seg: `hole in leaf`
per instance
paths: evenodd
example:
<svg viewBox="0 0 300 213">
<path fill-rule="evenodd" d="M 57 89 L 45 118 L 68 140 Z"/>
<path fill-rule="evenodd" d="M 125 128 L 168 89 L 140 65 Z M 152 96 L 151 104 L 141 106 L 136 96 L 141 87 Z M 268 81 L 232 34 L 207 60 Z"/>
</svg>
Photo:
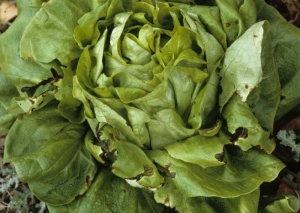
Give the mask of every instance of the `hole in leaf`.
<svg viewBox="0 0 300 213">
<path fill-rule="evenodd" d="M 87 175 L 86 178 L 86 186 L 89 187 L 90 187 L 91 183 L 91 179 L 89 175 Z"/>
<path fill-rule="evenodd" d="M 231 142 L 237 141 L 239 138 L 244 138 L 245 140 L 248 136 L 248 129 L 243 127 L 238 127 L 235 131 L 235 132 L 232 136 Z"/>
<path fill-rule="evenodd" d="M 222 152 L 220 153 L 215 154 L 215 158 L 219 161 L 222 162 L 223 160 L 224 153 Z"/>
</svg>

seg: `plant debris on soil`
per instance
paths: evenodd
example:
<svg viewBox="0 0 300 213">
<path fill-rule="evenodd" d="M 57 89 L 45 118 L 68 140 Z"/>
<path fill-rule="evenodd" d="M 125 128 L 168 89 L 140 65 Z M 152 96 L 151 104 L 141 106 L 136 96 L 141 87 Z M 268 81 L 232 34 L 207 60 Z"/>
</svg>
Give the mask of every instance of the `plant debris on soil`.
<svg viewBox="0 0 300 213">
<path fill-rule="evenodd" d="M 28 212 L 37 213 L 46 213 L 48 211 L 45 205 L 32 195 L 26 184 L 19 181 L 14 168 L 12 164 L 4 164 L 2 160 L 3 158 L 4 143 L 5 139 L 4 137 L 0 137 L 0 213 L 24 213 Z M 286 167 L 275 180 L 269 183 L 265 183 L 261 185 L 261 195 L 264 196 L 284 194 L 286 193 L 295 195 L 300 200 L 300 163 L 294 160 L 291 148 L 283 145 L 282 145 L 278 139 L 276 148 L 273 154 L 287 165 Z M 300 27 L 300 0 L 268 0 L 267 2 L 278 10 L 286 20 L 298 27 Z M 300 135 L 300 107 L 297 107 L 274 124 L 274 138 L 279 130 L 293 130 L 298 135 Z M 18 13 L 15 1 L 10 0 L 6 1 L 0 0 L 0 35 L 7 30 L 16 17 Z M 176 211 L 173 209 L 166 209 L 164 213 L 171 213 Z M 299 138 L 296 138 L 295 142 L 299 145 L 300 141 Z"/>
<path fill-rule="evenodd" d="M 0 0 L 0 33 L 2 33 L 6 30 L 16 17 L 18 13 L 18 11 L 16 5 L 14 1 L 3 1 L 3 2 Z"/>
</svg>

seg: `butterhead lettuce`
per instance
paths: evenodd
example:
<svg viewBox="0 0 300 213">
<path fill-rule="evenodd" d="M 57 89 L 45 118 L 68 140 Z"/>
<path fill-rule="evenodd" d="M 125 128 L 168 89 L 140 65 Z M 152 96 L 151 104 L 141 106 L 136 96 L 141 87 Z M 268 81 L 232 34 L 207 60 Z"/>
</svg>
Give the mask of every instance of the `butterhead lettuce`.
<svg viewBox="0 0 300 213">
<path fill-rule="evenodd" d="M 22 181 L 28 182 L 30 188 L 37 197 L 47 203 L 50 212 L 64 213 L 85 212 L 89 213 L 104 212 L 162 212 L 165 206 L 174 208 L 179 212 L 258 212 L 259 186 L 264 182 L 274 180 L 285 165 L 271 154 L 275 147 L 273 136 L 273 123 L 300 102 L 299 89 L 300 66 L 295 57 L 300 53 L 299 30 L 286 22 L 277 12 L 260 0 L 228 1 L 215 0 L 202 2 L 189 0 L 166 1 L 134 0 L 52 0 L 48 1 L 32 0 L 22 10 L 16 21 L 0 38 L 0 91 L 1 103 L 0 134 L 7 135 L 5 145 L 5 161 L 13 162 Z"/>
</svg>

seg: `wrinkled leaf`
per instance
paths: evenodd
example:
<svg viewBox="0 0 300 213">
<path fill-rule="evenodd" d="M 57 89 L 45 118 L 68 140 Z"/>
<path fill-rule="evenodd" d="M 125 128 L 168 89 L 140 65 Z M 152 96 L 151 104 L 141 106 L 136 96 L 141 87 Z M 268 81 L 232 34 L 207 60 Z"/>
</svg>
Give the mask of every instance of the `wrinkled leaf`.
<svg viewBox="0 0 300 213">
<path fill-rule="evenodd" d="M 256 190 L 248 194 L 240 196 L 236 198 L 228 198 L 206 197 L 188 197 L 181 193 L 178 193 L 176 186 L 172 181 L 171 178 L 167 178 L 166 182 L 164 186 L 155 191 L 155 199 L 158 203 L 162 203 L 173 208 L 176 208 L 177 211 L 187 213 L 203 212 L 210 213 L 230 213 L 235 212 L 252 213 L 257 212 L 257 209 L 259 197 L 259 190 Z"/>
<path fill-rule="evenodd" d="M 208 197 L 215 196 L 223 198 L 231 198 L 247 194 L 253 191 L 264 181 L 270 181 L 277 177 L 278 173 L 285 166 L 278 159 L 270 155 L 264 154 L 254 149 L 249 150 L 246 152 L 242 151 L 237 148 L 226 148 L 223 159 L 225 164 L 220 166 L 204 168 L 191 163 L 187 163 L 173 158 L 165 151 L 160 150 L 148 151 L 146 152 L 150 159 L 154 161 L 166 170 L 179 191 L 186 196 L 191 197 L 203 196 Z M 247 170 L 240 169 L 247 167 Z"/>
<path fill-rule="evenodd" d="M 240 97 L 242 101 L 246 101 L 251 91 L 259 84 L 262 79 L 261 55 L 262 47 L 262 43 L 264 32 L 264 22 L 259 22 L 251 27 L 236 41 L 226 50 L 225 55 L 224 62 L 220 71 L 222 92 L 220 96 L 220 106 L 223 107 L 234 93 L 237 93 Z"/>
<path fill-rule="evenodd" d="M 233 134 L 232 139 L 234 142 L 234 144 L 240 146 L 242 150 L 246 151 L 254 146 L 258 146 L 260 149 L 264 149 L 267 153 L 271 153 L 275 148 L 275 141 L 271 136 L 271 132 L 264 130 L 259 124 L 259 122 L 251 110 L 247 103 L 243 102 L 238 95 L 234 95 L 229 101 L 223 110 L 222 114 L 225 120 L 227 121 L 228 131 Z"/>
<path fill-rule="evenodd" d="M 55 213 L 104 213 L 119 212 L 130 213 L 134 212 L 157 213 L 161 213 L 163 209 L 162 205 L 159 205 L 154 201 L 152 193 L 144 189 L 136 188 L 130 186 L 123 180 L 115 176 L 107 169 L 101 168 L 100 173 L 92 184 L 90 189 L 84 195 L 79 197 L 71 203 L 63 206 L 56 206 L 48 205 L 50 212 Z M 101 196 L 101 199 L 98 197 Z"/>
<path fill-rule="evenodd" d="M 93 159 L 86 149 L 82 141 L 86 131 L 85 127 L 82 125 L 71 124 L 62 117 L 55 108 L 54 104 L 41 109 L 30 115 L 23 118 L 19 118 L 12 126 L 6 139 L 6 144 L 4 156 L 5 161 L 10 161 L 14 162 L 18 174 L 21 180 L 28 182 L 31 189 L 36 196 L 45 202 L 58 205 L 64 204 L 73 201 L 77 195 L 84 193 L 88 188 L 86 181 L 87 175 L 92 180 L 96 171 L 96 166 Z"/>
<path fill-rule="evenodd" d="M 42 4 L 41 8 L 34 16 L 25 30 L 20 42 L 20 47 L 21 57 L 28 59 L 32 58 L 39 62 L 48 63 L 57 58 L 63 65 L 69 64 L 70 61 L 76 59 L 80 54 L 80 50 L 73 37 L 73 32 L 79 18 L 89 11 L 90 9 L 86 1 L 82 1 L 78 0 L 74 1 L 68 1 L 52 0 Z M 61 11 L 65 11 L 62 14 Z"/>
</svg>

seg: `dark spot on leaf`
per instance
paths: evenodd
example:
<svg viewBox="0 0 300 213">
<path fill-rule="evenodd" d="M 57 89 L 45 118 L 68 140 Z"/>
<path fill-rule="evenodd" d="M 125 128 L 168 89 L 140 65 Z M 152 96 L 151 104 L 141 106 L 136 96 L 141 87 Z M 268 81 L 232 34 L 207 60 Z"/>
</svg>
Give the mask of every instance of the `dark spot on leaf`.
<svg viewBox="0 0 300 213">
<path fill-rule="evenodd" d="M 154 174 L 153 169 L 151 166 L 147 165 L 143 165 L 144 169 L 144 174 L 143 172 L 144 176 L 152 176 Z"/>
<path fill-rule="evenodd" d="M 235 131 L 235 132 L 232 136 L 231 142 L 237 141 L 239 138 L 244 138 L 245 140 L 248 136 L 248 129 L 243 127 L 238 127 Z"/>
<path fill-rule="evenodd" d="M 50 70 L 54 78 L 55 79 L 59 79 L 63 77 L 61 76 L 59 76 L 57 72 L 54 68 L 51 68 Z"/>
<path fill-rule="evenodd" d="M 269 138 L 270 140 L 274 138 L 275 137 L 271 134 L 270 133 Z"/>
<path fill-rule="evenodd" d="M 226 27 L 230 27 L 232 25 L 230 23 L 226 23 L 225 25 Z"/>
<path fill-rule="evenodd" d="M 89 187 L 90 187 L 91 183 L 91 179 L 89 175 L 87 175 L 86 178 L 86 186 Z"/>
<path fill-rule="evenodd" d="M 37 88 L 43 85 L 45 85 L 52 82 L 52 81 L 56 81 L 57 80 L 53 78 L 50 78 L 43 80 L 36 85 L 34 86 L 24 87 L 20 90 L 23 92 L 28 93 L 26 94 L 30 97 L 32 97 L 35 92 Z"/>
<path fill-rule="evenodd" d="M 168 162 L 165 166 L 166 169 L 169 169 L 171 165 L 171 162 Z"/>
<path fill-rule="evenodd" d="M 170 175 L 171 178 L 175 178 L 176 176 L 176 172 L 171 172 Z"/>
<path fill-rule="evenodd" d="M 236 19 L 235 24 L 239 24 L 239 20 L 237 20 Z"/>
<path fill-rule="evenodd" d="M 28 100 L 33 104 L 35 103 L 35 101 L 29 98 Z"/>
<path fill-rule="evenodd" d="M 215 158 L 219 161 L 222 162 L 223 160 L 224 153 L 222 152 L 223 153 L 219 153 L 215 154 Z"/>
<path fill-rule="evenodd" d="M 281 95 L 280 98 L 280 100 L 282 100 L 286 98 L 284 95 Z"/>
<path fill-rule="evenodd" d="M 25 114 L 19 114 L 17 117 L 18 120 L 22 120 L 25 116 Z"/>
<path fill-rule="evenodd" d="M 248 89 L 249 87 L 249 85 L 247 84 L 245 84 L 245 88 Z"/>
</svg>

